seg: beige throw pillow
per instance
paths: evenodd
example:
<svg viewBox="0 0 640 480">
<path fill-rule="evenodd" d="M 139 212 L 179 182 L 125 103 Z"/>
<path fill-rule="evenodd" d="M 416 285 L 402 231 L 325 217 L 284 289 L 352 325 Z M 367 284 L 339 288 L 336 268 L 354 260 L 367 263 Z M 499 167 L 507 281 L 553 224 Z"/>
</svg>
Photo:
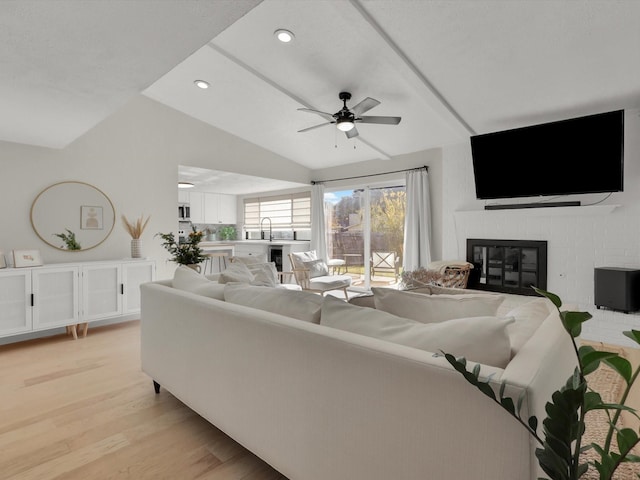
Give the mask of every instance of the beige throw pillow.
<svg viewBox="0 0 640 480">
<path fill-rule="evenodd" d="M 247 264 L 249 271 L 254 275 L 254 279 L 250 282 L 252 285 L 261 286 L 275 287 L 279 284 L 277 268 L 274 262 L 267 262 L 263 263 Z"/>
<path fill-rule="evenodd" d="M 268 288 L 267 287 L 236 284 L 228 284 L 223 287 L 225 301 L 283 315 L 316 324 L 320 322 L 320 311 L 322 303 L 322 297 L 314 293 L 292 290 Z"/>
<path fill-rule="evenodd" d="M 505 300 L 503 295 L 484 294 L 450 295 L 429 295 L 386 288 L 372 288 L 376 310 L 381 310 L 401 317 L 408 318 L 423 323 L 435 323 L 458 318 L 488 316 L 495 316 L 500 305 Z"/>
<path fill-rule="evenodd" d="M 458 356 L 463 356 L 468 360 L 505 369 L 510 359 L 510 341 L 507 332 L 507 327 L 514 319 L 488 316 L 483 317 L 461 318 L 435 323 L 425 324 L 369 308 L 355 306 L 330 296 L 324 298 L 321 310 L 320 324 L 335 328 L 392 342 L 436 353 L 442 351 Z"/>
<path fill-rule="evenodd" d="M 550 301 L 545 298 L 538 298 L 513 309 L 505 315 L 515 317 L 515 322 L 508 326 L 507 330 L 510 337 L 512 354 L 512 358 L 535 332 L 540 326 L 552 313 L 557 313 Z"/>
<path fill-rule="evenodd" d="M 318 260 L 315 249 L 310 251 L 302 252 L 292 252 L 292 259 L 294 264 L 293 267 L 299 269 L 305 268 L 304 262 L 314 261 L 312 260 Z"/>
<path fill-rule="evenodd" d="M 181 264 L 174 273 L 172 284 L 174 288 L 220 300 L 224 300 L 224 286 L 221 285 L 208 279 L 194 270 Z"/>
<path fill-rule="evenodd" d="M 218 282 L 224 284 L 232 282 L 250 283 L 256 278 L 249 269 L 248 266 L 243 263 L 239 262 L 234 262 L 229 265 L 225 270 L 221 272 L 218 278 Z"/>
<path fill-rule="evenodd" d="M 322 259 L 315 260 L 307 261 L 303 262 L 304 267 L 308 269 L 310 278 L 314 278 L 329 275 L 327 263 Z"/>
</svg>

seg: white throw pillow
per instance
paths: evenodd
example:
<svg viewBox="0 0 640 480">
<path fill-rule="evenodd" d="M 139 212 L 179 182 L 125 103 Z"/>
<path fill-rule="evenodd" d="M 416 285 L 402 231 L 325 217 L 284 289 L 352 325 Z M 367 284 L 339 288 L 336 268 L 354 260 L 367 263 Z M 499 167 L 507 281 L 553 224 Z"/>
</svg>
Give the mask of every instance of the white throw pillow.
<svg viewBox="0 0 640 480">
<path fill-rule="evenodd" d="M 236 262 L 243 263 L 247 265 L 267 263 L 268 261 L 266 252 L 263 254 L 254 255 L 238 256 L 234 256 L 230 257 L 230 262 L 232 263 Z"/>
<path fill-rule="evenodd" d="M 454 319 L 437 323 L 424 324 L 384 312 L 364 307 L 358 307 L 330 296 L 325 298 L 321 308 L 320 324 L 436 353 L 442 351 L 452 354 L 457 357 L 462 356 L 468 360 L 505 369 L 510 359 L 510 342 L 506 327 L 515 319 L 489 316 Z"/>
<path fill-rule="evenodd" d="M 174 273 L 172 284 L 174 288 L 220 300 L 224 300 L 224 286 L 210 280 L 190 268 L 183 265 L 180 265 Z"/>
<path fill-rule="evenodd" d="M 322 259 L 315 260 L 307 261 L 303 262 L 304 268 L 308 268 L 310 278 L 314 278 L 329 275 L 327 263 Z"/>
<path fill-rule="evenodd" d="M 224 284 L 232 282 L 251 283 L 255 278 L 255 277 L 244 263 L 236 262 L 237 263 L 232 263 L 223 271 L 219 274 L 218 282 Z"/>
<path fill-rule="evenodd" d="M 488 316 L 495 316 L 500 305 L 505 300 L 503 295 L 484 294 L 450 295 L 429 295 L 386 288 L 372 288 L 376 310 L 381 310 L 402 317 L 411 319 L 423 323 L 434 323 L 458 318 Z"/>
<path fill-rule="evenodd" d="M 225 301 L 258 309 L 317 324 L 320 320 L 320 311 L 322 304 L 322 296 L 308 292 L 238 284 L 226 284 L 224 290 Z"/>
<path fill-rule="evenodd" d="M 555 308 L 551 302 L 545 298 L 538 298 L 513 309 L 505 315 L 515 317 L 515 322 L 508 326 L 507 330 L 510 337 L 512 354 L 512 358 L 547 318 L 551 314 L 556 312 Z"/>
<path fill-rule="evenodd" d="M 313 260 L 318 260 L 315 249 L 311 251 L 301 252 L 292 252 L 291 257 L 292 255 L 293 263 L 294 263 L 293 267 L 299 269 L 305 268 L 304 266 L 304 262 L 314 261 Z"/>
<path fill-rule="evenodd" d="M 255 276 L 254 280 L 250 282 L 252 285 L 261 286 L 275 287 L 279 284 L 277 268 L 274 262 L 267 262 L 263 263 L 247 264 L 248 270 Z"/>
</svg>

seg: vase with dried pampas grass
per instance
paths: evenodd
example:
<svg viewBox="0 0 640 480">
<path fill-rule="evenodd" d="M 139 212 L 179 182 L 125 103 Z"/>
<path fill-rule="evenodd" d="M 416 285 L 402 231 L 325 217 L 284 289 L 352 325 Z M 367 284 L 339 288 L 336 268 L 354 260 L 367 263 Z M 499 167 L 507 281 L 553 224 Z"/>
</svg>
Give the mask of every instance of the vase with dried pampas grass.
<svg viewBox="0 0 640 480">
<path fill-rule="evenodd" d="M 123 214 L 121 218 L 126 231 L 129 233 L 132 238 L 131 243 L 131 258 L 142 258 L 142 243 L 141 236 L 145 229 L 150 219 L 150 215 L 145 220 L 143 214 L 134 222 L 130 222 Z"/>
</svg>

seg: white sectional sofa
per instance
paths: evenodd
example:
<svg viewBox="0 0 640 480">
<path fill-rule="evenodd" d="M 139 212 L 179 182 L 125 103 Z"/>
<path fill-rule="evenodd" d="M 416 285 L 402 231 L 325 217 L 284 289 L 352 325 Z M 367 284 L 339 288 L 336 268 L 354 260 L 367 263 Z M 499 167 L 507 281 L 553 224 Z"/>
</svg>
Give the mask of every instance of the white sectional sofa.
<svg viewBox="0 0 640 480">
<path fill-rule="evenodd" d="M 142 284 L 142 369 L 160 386 L 292 480 L 534 480 L 541 475 L 534 454 L 535 444 L 522 426 L 463 379 L 444 359 L 428 351 L 325 325 L 321 316 L 339 323 L 346 318 L 371 318 L 389 313 L 313 294 L 262 287 L 211 284 L 209 294 L 204 285 L 195 293 L 173 287 L 171 279 Z M 525 389 L 524 415 L 536 414 L 542 423 L 545 402 L 567 379 L 576 365 L 568 336 L 563 331 L 556 313 L 550 308 L 546 317 L 537 319 L 536 328 L 510 334 L 517 346 L 502 367 L 483 365 L 482 374 L 492 374 L 496 385 L 505 380 L 508 393 L 515 398 Z M 497 314 L 512 313 L 518 322 L 540 314 L 540 305 L 532 310 L 526 307 L 533 297 L 510 297 Z M 375 306 L 370 297 L 359 302 Z"/>
</svg>

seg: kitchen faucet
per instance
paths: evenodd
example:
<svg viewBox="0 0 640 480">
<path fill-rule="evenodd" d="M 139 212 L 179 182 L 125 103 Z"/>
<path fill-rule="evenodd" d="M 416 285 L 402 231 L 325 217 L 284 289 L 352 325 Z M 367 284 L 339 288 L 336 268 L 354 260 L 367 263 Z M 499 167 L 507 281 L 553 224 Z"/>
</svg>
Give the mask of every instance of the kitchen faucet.
<svg viewBox="0 0 640 480">
<path fill-rule="evenodd" d="M 260 223 L 261 234 L 261 238 L 264 239 L 263 221 L 268 220 L 269 222 L 269 241 L 273 241 L 272 228 L 272 222 L 270 218 L 268 217 L 263 217 Z"/>
</svg>

